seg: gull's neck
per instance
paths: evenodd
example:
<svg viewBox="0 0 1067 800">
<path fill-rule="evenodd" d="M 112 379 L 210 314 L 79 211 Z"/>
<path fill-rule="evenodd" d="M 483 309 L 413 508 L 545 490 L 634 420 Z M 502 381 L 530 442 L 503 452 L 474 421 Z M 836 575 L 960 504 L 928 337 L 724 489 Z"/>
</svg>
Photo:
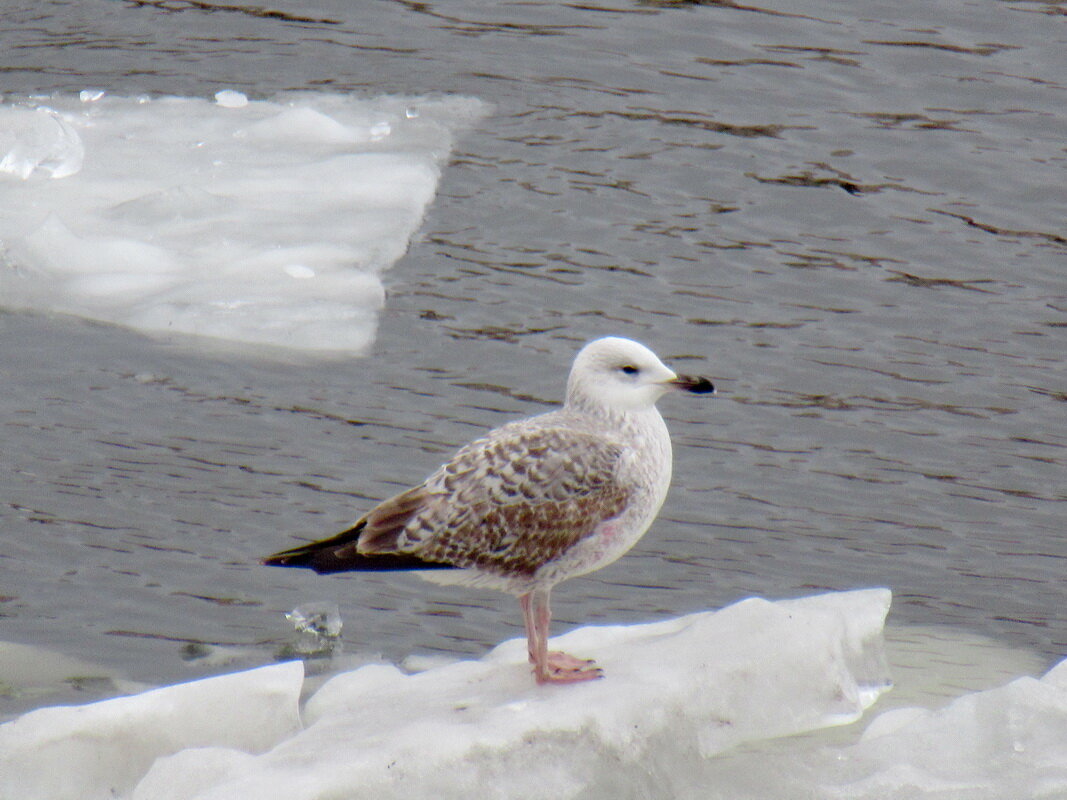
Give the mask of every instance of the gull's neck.
<svg viewBox="0 0 1067 800">
<path fill-rule="evenodd" d="M 624 428 L 642 424 L 646 420 L 650 419 L 661 418 L 658 410 L 655 405 L 632 409 L 621 408 L 598 401 L 581 392 L 571 391 L 567 395 L 563 408 L 564 412 L 589 417 L 599 422 L 608 423 L 614 426 Z"/>
</svg>

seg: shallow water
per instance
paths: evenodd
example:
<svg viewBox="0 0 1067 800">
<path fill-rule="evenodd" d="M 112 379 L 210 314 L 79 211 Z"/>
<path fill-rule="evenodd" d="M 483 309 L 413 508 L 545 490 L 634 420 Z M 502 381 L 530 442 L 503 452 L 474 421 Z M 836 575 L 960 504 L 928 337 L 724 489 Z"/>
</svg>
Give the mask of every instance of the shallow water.
<svg viewBox="0 0 1067 800">
<path fill-rule="evenodd" d="M 557 630 L 575 622 L 636 621 L 722 605 L 747 595 L 779 597 L 878 584 L 894 589 L 894 620 L 975 631 L 1058 660 L 1067 642 L 1065 558 L 1067 246 L 1062 58 L 1067 22 L 1061 2 L 478 4 L 279 2 L 277 16 L 199 2 L 25 3 L 0 19 L 7 91 L 21 94 L 85 89 L 208 96 L 225 87 L 261 97 L 292 88 L 375 94 L 465 93 L 493 103 L 495 111 L 461 140 L 411 252 L 385 276 L 389 296 L 372 355 L 351 361 L 275 360 L 192 340 L 164 341 L 71 318 L 0 313 L 2 444 L 8 472 L 0 530 L 0 639 L 39 644 L 155 683 L 271 660 L 290 638 L 283 612 L 312 599 L 340 602 L 349 653 L 478 653 L 521 628 L 511 597 L 431 586 L 405 576 L 332 578 L 256 566 L 258 556 L 349 523 L 374 501 L 421 477 L 484 427 L 550 407 L 579 343 L 607 332 L 640 338 L 683 371 L 709 374 L 721 389 L 717 399 L 669 397 L 662 405 L 676 440 L 675 485 L 658 524 L 625 560 L 556 591 Z"/>
</svg>

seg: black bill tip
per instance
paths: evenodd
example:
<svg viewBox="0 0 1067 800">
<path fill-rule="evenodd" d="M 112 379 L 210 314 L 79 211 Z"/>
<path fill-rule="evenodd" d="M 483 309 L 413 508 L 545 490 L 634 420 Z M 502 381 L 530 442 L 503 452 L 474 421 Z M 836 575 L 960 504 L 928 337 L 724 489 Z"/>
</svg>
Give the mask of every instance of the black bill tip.
<svg viewBox="0 0 1067 800">
<path fill-rule="evenodd" d="M 715 392 L 715 388 L 711 381 L 705 377 L 680 375 L 670 382 L 676 388 L 697 394 L 711 394 Z"/>
</svg>

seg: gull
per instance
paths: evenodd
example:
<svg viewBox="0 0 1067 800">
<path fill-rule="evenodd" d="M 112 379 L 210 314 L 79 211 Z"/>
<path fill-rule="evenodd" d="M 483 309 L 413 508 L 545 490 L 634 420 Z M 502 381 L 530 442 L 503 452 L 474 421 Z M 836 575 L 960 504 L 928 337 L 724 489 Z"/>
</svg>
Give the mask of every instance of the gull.
<svg viewBox="0 0 1067 800">
<path fill-rule="evenodd" d="M 529 657 L 537 684 L 579 682 L 603 677 L 595 662 L 548 650 L 551 589 L 561 581 L 597 570 L 619 559 L 645 534 L 662 506 L 671 481 L 672 451 L 668 429 L 655 405 L 663 394 L 676 389 L 702 395 L 715 392 L 709 379 L 675 374 L 646 346 L 629 339 L 608 336 L 588 343 L 576 356 L 569 375 L 564 404 L 557 410 L 506 424 L 465 445 L 421 484 L 379 503 L 351 527 L 332 537 L 276 553 L 263 560 L 266 565 L 309 568 L 319 573 L 408 570 L 435 582 L 497 589 L 518 596 L 523 614 Z"/>
</svg>

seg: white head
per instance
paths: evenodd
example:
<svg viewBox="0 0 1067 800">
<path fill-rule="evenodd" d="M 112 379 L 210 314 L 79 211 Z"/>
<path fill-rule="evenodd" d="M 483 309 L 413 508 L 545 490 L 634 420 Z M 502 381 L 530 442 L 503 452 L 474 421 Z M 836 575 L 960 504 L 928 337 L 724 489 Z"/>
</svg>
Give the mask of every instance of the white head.
<svg viewBox="0 0 1067 800">
<path fill-rule="evenodd" d="M 576 356 L 568 380 L 566 402 L 567 406 L 594 406 L 620 411 L 637 411 L 651 408 L 664 393 L 672 389 L 682 389 L 696 393 L 711 393 L 715 390 L 708 379 L 680 376 L 663 364 L 651 350 L 636 341 L 618 337 L 606 337 L 589 342 Z"/>
</svg>

